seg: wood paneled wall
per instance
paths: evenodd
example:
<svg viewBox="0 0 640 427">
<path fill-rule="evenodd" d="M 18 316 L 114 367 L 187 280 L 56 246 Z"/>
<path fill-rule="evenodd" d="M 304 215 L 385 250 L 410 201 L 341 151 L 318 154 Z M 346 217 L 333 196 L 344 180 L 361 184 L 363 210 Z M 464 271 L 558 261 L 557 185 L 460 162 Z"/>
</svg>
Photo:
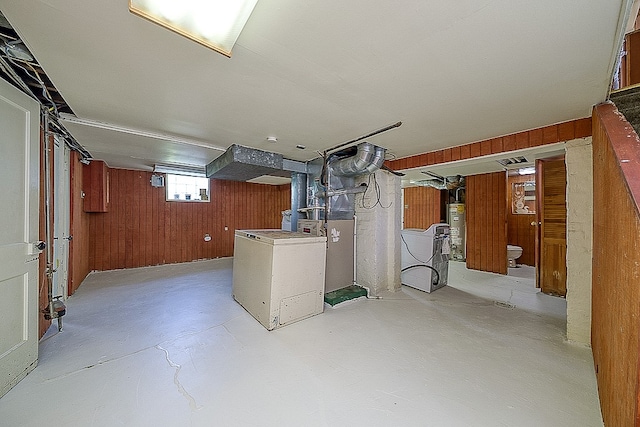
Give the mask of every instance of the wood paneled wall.
<svg viewBox="0 0 640 427">
<path fill-rule="evenodd" d="M 90 271 L 89 264 L 89 215 L 83 211 L 83 200 L 81 196 L 83 189 L 83 169 L 84 165 L 79 161 L 79 155 L 75 152 L 71 152 L 70 165 L 70 235 L 74 237 L 69 243 L 69 263 L 68 267 L 69 273 L 68 289 L 69 295 L 73 294 L 78 288 Z"/>
<path fill-rule="evenodd" d="M 535 234 L 536 230 L 534 226 L 531 226 L 531 222 L 536 220 L 536 214 L 512 214 L 512 196 L 513 184 L 522 182 L 535 181 L 535 174 L 522 176 L 518 175 L 508 177 L 507 196 L 507 243 L 513 245 L 522 247 L 523 251 L 522 256 L 517 259 L 517 263 L 535 267 Z"/>
<path fill-rule="evenodd" d="M 467 268 L 503 274 L 507 274 L 507 261 L 506 250 L 507 242 L 506 233 L 507 229 L 506 218 L 506 187 L 507 179 L 505 171 L 487 174 L 467 176 L 466 181 L 467 243 L 466 262 Z"/>
<path fill-rule="evenodd" d="M 639 399 L 639 389 L 640 279 L 640 213 L 638 206 L 640 199 L 640 141 L 631 127 L 612 104 L 603 104 L 594 108 L 593 133 L 594 165 L 594 208 L 592 318 L 592 346 L 602 414 L 606 426 L 631 426 L 640 424 Z"/>
<path fill-rule="evenodd" d="M 211 179 L 210 192 L 210 202 L 178 202 L 165 200 L 165 189 L 150 186 L 151 172 L 119 169 L 110 169 L 110 200 L 109 213 L 89 213 L 89 266 L 91 270 L 107 270 L 184 262 L 195 260 L 232 256 L 235 229 L 281 228 L 281 211 L 290 208 L 290 185 L 277 186 Z M 206 233 L 212 237 L 207 243 L 204 239 Z"/>
<path fill-rule="evenodd" d="M 442 218 L 442 208 L 445 202 L 445 192 L 431 187 L 408 187 L 404 189 L 404 219 L 403 228 L 413 228 L 426 229 L 431 225 L 435 223 L 445 222 L 446 218 Z"/>
<path fill-rule="evenodd" d="M 540 128 L 534 129 L 496 138 L 444 149 L 386 162 L 392 170 L 402 170 L 466 159 L 504 152 L 508 152 L 552 143 L 568 141 L 577 138 L 584 138 L 592 135 L 591 122 L 591 117 L 587 117 Z"/>
</svg>

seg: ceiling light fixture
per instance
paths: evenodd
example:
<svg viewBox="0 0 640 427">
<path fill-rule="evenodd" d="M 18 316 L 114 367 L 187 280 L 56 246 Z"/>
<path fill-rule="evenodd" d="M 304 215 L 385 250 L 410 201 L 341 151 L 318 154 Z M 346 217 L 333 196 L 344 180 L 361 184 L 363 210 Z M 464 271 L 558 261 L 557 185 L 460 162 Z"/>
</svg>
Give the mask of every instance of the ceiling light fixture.
<svg viewBox="0 0 640 427">
<path fill-rule="evenodd" d="M 528 168 L 524 168 L 518 169 L 518 174 L 521 175 L 530 175 L 535 173 L 536 171 L 535 167 L 526 167 Z"/>
<path fill-rule="evenodd" d="M 125 127 L 109 123 L 80 118 L 66 113 L 60 113 L 60 119 L 64 122 L 71 123 L 91 127 L 112 131 L 138 136 L 171 142 L 181 144 L 211 149 L 221 151 L 226 151 L 226 148 L 211 145 L 207 143 L 199 141 L 182 138 L 179 138 L 175 136 L 150 132 L 132 128 Z"/>
<path fill-rule="evenodd" d="M 180 175 L 202 177 L 206 177 L 206 171 L 204 166 L 182 165 L 178 165 L 156 164 L 153 171 L 155 173 L 163 173 L 176 175 Z"/>
<path fill-rule="evenodd" d="M 237 0 L 233 1 L 225 0 L 129 0 L 129 8 L 131 12 L 216 51 L 231 58 L 231 51 L 254 8 L 258 0 Z"/>
<path fill-rule="evenodd" d="M 270 136 L 266 138 L 267 141 L 272 143 L 276 143 L 278 141 L 277 137 L 273 136 Z"/>
</svg>

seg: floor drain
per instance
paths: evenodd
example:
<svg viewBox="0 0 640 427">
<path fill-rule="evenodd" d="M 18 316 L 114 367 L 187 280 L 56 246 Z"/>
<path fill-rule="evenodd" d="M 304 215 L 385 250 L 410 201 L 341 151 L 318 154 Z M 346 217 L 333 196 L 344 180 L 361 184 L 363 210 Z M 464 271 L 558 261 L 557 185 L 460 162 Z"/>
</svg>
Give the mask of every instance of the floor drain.
<svg viewBox="0 0 640 427">
<path fill-rule="evenodd" d="M 494 301 L 494 304 L 499 307 L 510 309 L 514 309 L 515 307 L 516 306 L 507 302 L 498 301 Z"/>
</svg>

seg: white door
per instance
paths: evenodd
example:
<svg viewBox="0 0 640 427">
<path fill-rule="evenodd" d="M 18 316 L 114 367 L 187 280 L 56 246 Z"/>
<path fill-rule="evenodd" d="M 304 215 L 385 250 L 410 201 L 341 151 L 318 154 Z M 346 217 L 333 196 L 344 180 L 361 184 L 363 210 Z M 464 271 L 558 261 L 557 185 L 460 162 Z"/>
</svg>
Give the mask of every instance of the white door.
<svg viewBox="0 0 640 427">
<path fill-rule="evenodd" d="M 38 252 L 35 246 L 38 237 L 39 175 L 39 104 L 0 78 L 0 194 L 3 198 L 0 202 L 0 300 L 2 304 L 2 313 L 0 317 L 0 398 L 36 366 L 38 353 L 38 308 L 37 304 L 38 278 Z"/>
<path fill-rule="evenodd" d="M 69 163 L 70 151 L 68 147 L 61 138 L 55 136 L 54 165 L 54 237 L 53 260 L 54 265 L 53 282 L 53 297 L 61 296 L 63 300 L 68 296 L 67 289 L 69 242 L 70 185 Z"/>
</svg>

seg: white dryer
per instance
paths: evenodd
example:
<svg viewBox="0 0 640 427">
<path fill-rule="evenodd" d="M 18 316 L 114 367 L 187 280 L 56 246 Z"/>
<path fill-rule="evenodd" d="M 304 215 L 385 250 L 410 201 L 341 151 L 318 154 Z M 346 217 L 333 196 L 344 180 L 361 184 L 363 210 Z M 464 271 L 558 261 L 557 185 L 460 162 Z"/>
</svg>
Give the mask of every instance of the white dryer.
<svg viewBox="0 0 640 427">
<path fill-rule="evenodd" d="M 450 250 L 450 228 L 448 224 L 438 223 L 430 226 L 427 230 L 417 229 L 402 229 L 401 256 L 401 283 L 426 292 L 431 292 L 446 285 L 448 280 L 448 266 Z"/>
</svg>

